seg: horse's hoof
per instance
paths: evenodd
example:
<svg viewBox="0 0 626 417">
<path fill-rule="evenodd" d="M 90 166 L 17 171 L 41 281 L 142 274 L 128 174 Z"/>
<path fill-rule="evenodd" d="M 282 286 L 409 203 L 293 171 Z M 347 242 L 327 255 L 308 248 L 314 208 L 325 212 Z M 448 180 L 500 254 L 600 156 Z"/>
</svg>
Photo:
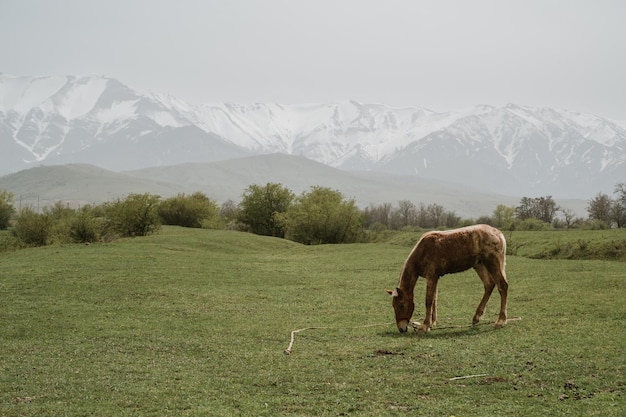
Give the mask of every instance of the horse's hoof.
<svg viewBox="0 0 626 417">
<path fill-rule="evenodd" d="M 425 333 L 431 330 L 431 327 L 429 326 L 421 325 L 417 330 L 418 333 Z"/>
</svg>

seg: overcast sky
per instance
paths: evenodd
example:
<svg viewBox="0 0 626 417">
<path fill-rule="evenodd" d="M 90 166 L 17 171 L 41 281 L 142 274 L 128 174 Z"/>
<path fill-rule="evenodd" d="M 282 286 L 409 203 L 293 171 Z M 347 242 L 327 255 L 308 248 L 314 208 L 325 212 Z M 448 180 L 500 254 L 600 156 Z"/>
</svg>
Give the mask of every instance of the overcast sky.
<svg viewBox="0 0 626 417">
<path fill-rule="evenodd" d="M 626 120 L 626 0 L 518 0 L 514 1 L 366 0 L 197 0 L 97 0 L 0 0 L 0 72 L 15 75 L 47 75 L 94 74 L 114 77 L 133 88 L 168 93 L 192 103 L 213 102 L 275 102 L 287 104 L 353 100 L 397 106 L 418 106 L 440 111 L 457 109 L 478 104 L 504 105 L 508 103 L 555 107 Z"/>
</svg>

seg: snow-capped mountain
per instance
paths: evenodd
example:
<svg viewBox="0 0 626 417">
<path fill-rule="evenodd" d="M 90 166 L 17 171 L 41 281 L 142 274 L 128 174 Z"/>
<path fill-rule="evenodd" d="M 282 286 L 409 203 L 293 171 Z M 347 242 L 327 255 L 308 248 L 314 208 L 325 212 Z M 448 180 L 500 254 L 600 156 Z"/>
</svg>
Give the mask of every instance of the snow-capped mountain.
<svg viewBox="0 0 626 417">
<path fill-rule="evenodd" d="M 255 154 L 282 153 L 302 156 L 340 169 L 383 171 L 396 174 L 429 177 L 465 184 L 494 193 L 588 198 L 598 192 L 612 193 L 615 183 L 626 181 L 626 129 L 619 124 L 597 116 L 547 108 L 534 108 L 510 104 L 504 107 L 478 106 L 455 112 L 440 113 L 417 107 L 401 108 L 348 101 L 335 103 L 296 105 L 263 104 L 243 105 L 227 103 L 192 105 L 170 96 L 134 90 L 114 79 L 98 76 L 19 77 L 0 74 L 0 174 L 16 171 L 36 164 L 55 164 L 73 162 L 91 163 L 111 170 L 126 170 L 188 162 L 208 162 Z"/>
<path fill-rule="evenodd" d="M 146 92 L 134 91 L 115 79 L 91 76 L 19 77 L 0 75 L 0 171 L 9 172 L 25 168 L 33 164 L 55 164 L 73 162 L 85 162 L 116 170 L 190 162 L 200 162 L 226 159 L 248 155 L 245 150 L 208 131 L 203 130 L 196 125 L 196 109 L 173 97 Z"/>
</svg>

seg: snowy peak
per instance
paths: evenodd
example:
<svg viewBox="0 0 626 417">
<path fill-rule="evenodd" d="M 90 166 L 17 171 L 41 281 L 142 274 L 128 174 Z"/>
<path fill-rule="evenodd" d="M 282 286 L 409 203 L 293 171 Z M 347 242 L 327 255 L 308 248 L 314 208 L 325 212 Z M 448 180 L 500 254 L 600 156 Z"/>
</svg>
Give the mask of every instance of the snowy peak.
<svg viewBox="0 0 626 417">
<path fill-rule="evenodd" d="M 162 126 L 177 126 L 189 124 L 187 117 L 196 111 L 191 106 L 173 97 L 161 94 L 136 91 L 114 79 L 101 76 L 69 76 L 23 77 L 0 74 L 0 112 L 6 113 L 13 112 L 19 115 L 25 115 L 37 111 L 62 117 L 69 122 L 83 118 L 108 121 L 131 117 L 136 113 L 150 117 Z"/>
<path fill-rule="evenodd" d="M 244 150 L 228 144 L 222 139 L 197 127 L 197 109 L 173 97 L 156 93 L 134 90 L 114 79 L 100 76 L 72 76 L 22 77 L 0 74 L 0 143 L 3 151 L 0 155 L 0 174 L 25 168 L 34 163 L 50 163 L 85 162 L 113 169 L 123 169 L 181 162 L 242 156 L 248 154 Z M 184 144 L 191 142 L 202 147 L 202 153 Z"/>
<path fill-rule="evenodd" d="M 365 147 L 378 146 L 382 143 L 390 147 L 389 138 L 374 138 L 371 133 L 378 132 L 382 129 L 396 133 L 404 133 L 429 111 L 417 108 L 397 109 L 382 105 L 367 105 L 351 101 L 323 104 L 283 105 L 268 103 L 258 103 L 253 105 L 225 104 L 208 104 L 200 106 L 198 118 L 203 129 L 219 134 L 233 143 L 248 149 L 266 152 L 282 152 L 299 154 L 313 143 L 324 142 L 328 152 L 321 152 L 319 156 L 324 163 L 333 163 L 342 152 L 334 148 L 338 145 L 336 138 L 342 139 L 359 132 L 363 134 L 370 133 L 371 137 L 359 136 L 359 143 Z"/>
<path fill-rule="evenodd" d="M 69 120 L 84 115 L 92 109 L 107 86 L 109 79 L 99 77 L 83 76 L 85 77 L 63 76 L 37 77 L 15 77 L 3 75 L 0 78 L 0 111 L 6 112 L 11 111 L 23 114 L 37 108 L 45 112 L 53 112 Z"/>
<path fill-rule="evenodd" d="M 0 74 L 0 111 L 4 112 L 13 111 L 19 113 L 24 113 L 35 107 L 39 107 L 47 100 L 61 89 L 67 83 L 67 77 L 19 77 Z"/>
<path fill-rule="evenodd" d="M 135 90 L 114 79 L 101 76 L 69 76 L 25 77 L 0 74 L 0 174 L 22 169 L 34 163 L 84 162 L 115 170 L 190 162 L 208 162 L 254 154 L 281 153 L 302 156 L 340 169 L 382 171 L 403 175 L 419 175 L 483 188 L 487 191 L 514 195 L 548 193 L 575 197 L 593 195 L 598 192 L 611 192 L 616 182 L 626 179 L 626 129 L 618 123 L 598 116 L 557 109 L 532 107 L 512 103 L 502 107 L 479 105 L 453 112 L 435 112 L 419 107 L 396 107 L 347 101 L 330 103 L 285 105 L 273 103 L 240 104 L 220 103 L 193 105 L 168 95 Z"/>
</svg>

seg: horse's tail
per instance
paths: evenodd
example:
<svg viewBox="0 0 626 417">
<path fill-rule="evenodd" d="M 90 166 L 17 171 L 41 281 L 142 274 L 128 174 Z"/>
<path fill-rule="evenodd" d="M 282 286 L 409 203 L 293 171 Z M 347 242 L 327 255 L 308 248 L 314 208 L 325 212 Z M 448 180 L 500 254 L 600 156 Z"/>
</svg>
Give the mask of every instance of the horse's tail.
<svg viewBox="0 0 626 417">
<path fill-rule="evenodd" d="M 505 237 L 503 233 L 500 231 L 498 236 L 501 243 L 501 257 L 502 259 L 501 272 L 504 277 L 506 277 L 505 266 L 506 268 L 506 260 L 507 246 L 507 242 Z"/>
<path fill-rule="evenodd" d="M 505 237 L 504 234 L 501 234 L 502 244 L 502 250 L 503 262 L 505 266 L 506 264 L 506 260 L 507 246 L 507 242 Z"/>
</svg>

